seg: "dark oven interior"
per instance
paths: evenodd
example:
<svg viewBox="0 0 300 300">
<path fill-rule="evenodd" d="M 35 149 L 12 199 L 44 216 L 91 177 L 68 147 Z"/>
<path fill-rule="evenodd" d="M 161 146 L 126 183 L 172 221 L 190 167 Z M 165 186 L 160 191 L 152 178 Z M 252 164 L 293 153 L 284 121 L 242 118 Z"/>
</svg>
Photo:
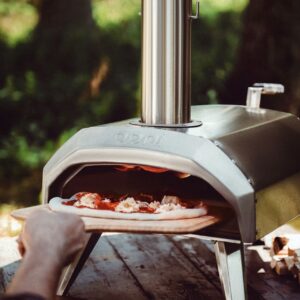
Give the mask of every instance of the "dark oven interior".
<svg viewBox="0 0 300 300">
<path fill-rule="evenodd" d="M 125 195 L 132 196 L 139 194 L 151 195 L 158 199 L 165 195 L 175 195 L 186 200 L 198 199 L 203 201 L 209 206 L 209 213 L 221 215 L 222 221 L 218 224 L 211 226 L 198 233 L 204 235 L 220 237 L 224 237 L 232 239 L 239 239 L 240 237 L 236 218 L 233 210 L 225 199 L 213 188 L 205 181 L 198 177 L 187 174 L 165 169 L 155 167 L 132 165 L 107 165 L 91 164 L 89 165 L 75 165 L 70 167 L 57 178 L 49 187 L 49 199 L 53 197 L 59 196 L 63 198 L 70 198 L 74 193 L 86 191 L 98 193 L 104 195 L 111 195 L 117 197 Z"/>
</svg>

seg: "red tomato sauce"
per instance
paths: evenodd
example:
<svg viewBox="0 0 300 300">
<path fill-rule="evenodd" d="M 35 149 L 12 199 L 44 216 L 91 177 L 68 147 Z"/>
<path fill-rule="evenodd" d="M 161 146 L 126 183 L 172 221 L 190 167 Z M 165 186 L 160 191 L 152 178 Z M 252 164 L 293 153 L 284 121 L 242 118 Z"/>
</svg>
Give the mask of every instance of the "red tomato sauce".
<svg viewBox="0 0 300 300">
<path fill-rule="evenodd" d="M 71 206 L 73 206 L 77 200 L 71 200 L 67 201 L 61 203 L 64 205 Z"/>
<path fill-rule="evenodd" d="M 95 202 L 96 208 L 89 208 L 91 209 L 108 210 L 114 211 L 116 206 L 120 203 L 118 202 L 104 202 L 100 200 L 96 199 Z M 64 205 L 71 206 L 74 206 L 75 202 L 77 202 L 77 200 L 71 200 L 67 201 L 61 203 Z M 75 207 L 79 208 L 87 208 L 86 206 L 82 205 L 78 206 Z"/>
<path fill-rule="evenodd" d="M 95 205 L 98 207 L 95 209 L 105 210 L 109 210 L 114 211 L 116 206 L 120 203 L 118 202 L 107 202 L 99 201 L 95 201 Z"/>
<path fill-rule="evenodd" d="M 154 213 L 155 210 L 149 207 L 140 207 L 139 212 L 142 213 Z"/>
</svg>

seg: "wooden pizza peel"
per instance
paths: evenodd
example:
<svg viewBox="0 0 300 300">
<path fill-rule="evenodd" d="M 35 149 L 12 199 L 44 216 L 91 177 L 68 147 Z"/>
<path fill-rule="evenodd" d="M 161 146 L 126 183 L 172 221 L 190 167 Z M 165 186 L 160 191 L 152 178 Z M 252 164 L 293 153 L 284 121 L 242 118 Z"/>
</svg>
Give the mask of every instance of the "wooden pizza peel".
<svg viewBox="0 0 300 300">
<path fill-rule="evenodd" d="M 120 232 L 143 233 L 168 233 L 172 234 L 187 233 L 191 233 L 212 225 L 220 222 L 224 220 L 225 216 L 228 216 L 228 213 L 224 213 L 224 208 L 210 207 L 208 215 L 190 219 L 170 220 L 151 220 L 147 221 L 133 220 L 125 220 L 107 219 L 91 217 L 81 217 L 85 225 L 85 230 L 88 232 L 96 232 L 100 233 L 105 232 Z M 39 205 L 16 210 L 11 213 L 12 217 L 20 221 L 26 221 L 27 217 L 34 211 L 42 209 L 50 210 L 49 206 L 47 204 L 43 205 Z"/>
</svg>

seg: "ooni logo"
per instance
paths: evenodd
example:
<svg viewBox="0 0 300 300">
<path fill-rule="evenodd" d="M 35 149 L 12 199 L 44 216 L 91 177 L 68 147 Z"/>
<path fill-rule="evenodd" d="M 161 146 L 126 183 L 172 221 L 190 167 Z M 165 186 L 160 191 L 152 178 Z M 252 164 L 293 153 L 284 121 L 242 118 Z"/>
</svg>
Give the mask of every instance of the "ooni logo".
<svg viewBox="0 0 300 300">
<path fill-rule="evenodd" d="M 136 145 L 140 144 L 145 145 L 159 145 L 162 139 L 162 136 L 158 136 L 141 134 L 135 133 L 123 132 L 119 132 L 115 134 L 115 139 L 118 143 L 125 144 L 131 144 Z"/>
</svg>

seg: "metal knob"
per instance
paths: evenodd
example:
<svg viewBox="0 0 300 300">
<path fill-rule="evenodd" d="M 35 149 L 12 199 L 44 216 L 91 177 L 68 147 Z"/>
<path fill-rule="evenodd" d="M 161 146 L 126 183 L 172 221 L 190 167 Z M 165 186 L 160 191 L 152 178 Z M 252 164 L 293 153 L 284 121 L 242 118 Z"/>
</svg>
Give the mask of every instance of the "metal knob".
<svg viewBox="0 0 300 300">
<path fill-rule="evenodd" d="M 266 83 L 255 83 L 253 86 L 248 88 L 246 104 L 247 107 L 255 109 L 259 109 L 260 108 L 261 96 L 263 94 L 267 94 L 272 95 L 280 93 L 284 93 L 284 87 L 282 84 Z"/>
</svg>

